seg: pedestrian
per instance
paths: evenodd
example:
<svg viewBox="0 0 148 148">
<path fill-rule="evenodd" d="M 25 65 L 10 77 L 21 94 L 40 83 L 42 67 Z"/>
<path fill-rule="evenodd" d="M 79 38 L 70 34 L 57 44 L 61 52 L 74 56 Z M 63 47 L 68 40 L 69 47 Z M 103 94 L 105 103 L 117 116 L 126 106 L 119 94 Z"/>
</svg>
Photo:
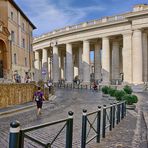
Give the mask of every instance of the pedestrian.
<svg viewBox="0 0 148 148">
<path fill-rule="evenodd" d="M 96 90 L 98 89 L 97 86 L 96 82 L 95 81 L 93 86 L 94 90 Z"/>
<path fill-rule="evenodd" d="M 47 84 L 49 89 L 49 94 L 51 92 L 52 86 L 52 82 L 49 80 Z"/>
<path fill-rule="evenodd" d="M 34 101 L 36 101 L 37 109 L 37 115 L 40 115 L 41 113 L 42 106 L 43 102 L 45 99 L 45 98 L 42 91 L 41 92 L 41 87 L 38 87 L 38 90 L 35 92 L 34 97 Z"/>
</svg>

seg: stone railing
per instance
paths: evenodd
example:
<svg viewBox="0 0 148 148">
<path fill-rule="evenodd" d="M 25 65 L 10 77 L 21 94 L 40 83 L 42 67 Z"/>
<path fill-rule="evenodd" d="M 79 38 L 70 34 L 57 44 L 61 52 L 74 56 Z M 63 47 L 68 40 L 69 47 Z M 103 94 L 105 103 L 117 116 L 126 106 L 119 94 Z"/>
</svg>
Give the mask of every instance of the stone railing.
<svg viewBox="0 0 148 148">
<path fill-rule="evenodd" d="M 75 30 L 80 29 L 86 27 L 93 26 L 99 24 L 97 25 L 101 24 L 100 25 L 104 23 L 119 21 L 124 20 L 126 16 L 124 13 L 123 15 L 119 15 L 107 17 L 101 18 L 102 19 L 93 20 L 86 22 L 74 25 L 64 27 L 64 28 L 57 29 L 51 32 L 49 32 L 38 37 L 34 38 L 34 42 L 35 41 L 39 40 L 45 37 L 51 36 L 57 34 L 57 35 L 61 33 L 66 33 L 66 32 Z"/>
<path fill-rule="evenodd" d="M 34 84 L 20 84 L 13 83 L 9 84 L 0 84 L 0 108 L 8 107 L 8 106 L 21 104 L 24 103 L 29 102 L 33 100 L 33 95 L 35 91 L 36 87 Z"/>
</svg>

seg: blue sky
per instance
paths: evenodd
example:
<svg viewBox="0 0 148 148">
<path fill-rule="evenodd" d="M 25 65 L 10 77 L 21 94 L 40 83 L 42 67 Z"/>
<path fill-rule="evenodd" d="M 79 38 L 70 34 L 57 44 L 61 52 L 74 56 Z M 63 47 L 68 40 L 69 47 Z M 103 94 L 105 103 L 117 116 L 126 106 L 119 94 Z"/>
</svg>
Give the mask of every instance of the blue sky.
<svg viewBox="0 0 148 148">
<path fill-rule="evenodd" d="M 109 16 L 127 12 L 132 10 L 133 5 L 138 4 L 148 4 L 148 0 L 14 0 L 24 12 L 37 28 L 34 32 L 34 36 L 38 36 L 45 33 L 49 32 L 55 29 L 61 28 L 65 26 L 76 24 L 87 21 L 95 19 L 98 19 L 105 16 Z"/>
</svg>

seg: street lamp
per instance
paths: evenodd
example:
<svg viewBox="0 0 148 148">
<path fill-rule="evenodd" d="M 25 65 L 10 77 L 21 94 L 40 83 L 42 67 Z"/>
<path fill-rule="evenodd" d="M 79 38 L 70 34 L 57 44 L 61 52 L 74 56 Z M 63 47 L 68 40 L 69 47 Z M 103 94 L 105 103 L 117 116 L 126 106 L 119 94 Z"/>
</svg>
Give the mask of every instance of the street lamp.
<svg viewBox="0 0 148 148">
<path fill-rule="evenodd" d="M 53 52 L 51 48 L 50 53 L 50 63 L 49 61 L 50 67 L 50 82 L 51 80 L 51 76 L 52 72 L 51 68 L 52 70 L 53 57 Z M 57 46 L 58 44 L 57 40 L 52 41 L 50 43 L 50 47 Z"/>
</svg>

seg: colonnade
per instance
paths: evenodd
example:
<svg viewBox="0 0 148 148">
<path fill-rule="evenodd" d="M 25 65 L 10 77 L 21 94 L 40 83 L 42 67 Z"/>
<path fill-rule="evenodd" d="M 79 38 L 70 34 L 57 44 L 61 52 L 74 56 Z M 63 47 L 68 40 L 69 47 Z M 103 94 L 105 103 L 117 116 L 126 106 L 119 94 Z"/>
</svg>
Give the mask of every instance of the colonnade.
<svg viewBox="0 0 148 148">
<path fill-rule="evenodd" d="M 121 75 L 125 76 L 123 77 L 123 83 L 129 83 L 140 84 L 144 82 L 147 82 L 148 78 L 148 38 L 146 30 L 135 29 L 137 30 L 130 31 L 114 36 L 103 36 L 100 38 L 91 39 L 79 41 L 63 43 L 62 44 L 58 43 L 58 44 L 43 48 L 44 49 L 39 49 L 35 51 L 35 69 L 37 70 L 36 75 L 36 79 L 38 80 L 44 77 L 45 80 L 52 79 L 55 83 L 62 79 L 66 80 L 67 83 L 72 83 L 73 79 L 77 76 L 83 83 L 90 83 L 90 73 L 91 75 L 90 66 L 91 62 L 90 55 L 90 51 L 94 51 L 94 79 L 102 83 L 108 84 L 115 80 L 122 80 Z"/>
</svg>

